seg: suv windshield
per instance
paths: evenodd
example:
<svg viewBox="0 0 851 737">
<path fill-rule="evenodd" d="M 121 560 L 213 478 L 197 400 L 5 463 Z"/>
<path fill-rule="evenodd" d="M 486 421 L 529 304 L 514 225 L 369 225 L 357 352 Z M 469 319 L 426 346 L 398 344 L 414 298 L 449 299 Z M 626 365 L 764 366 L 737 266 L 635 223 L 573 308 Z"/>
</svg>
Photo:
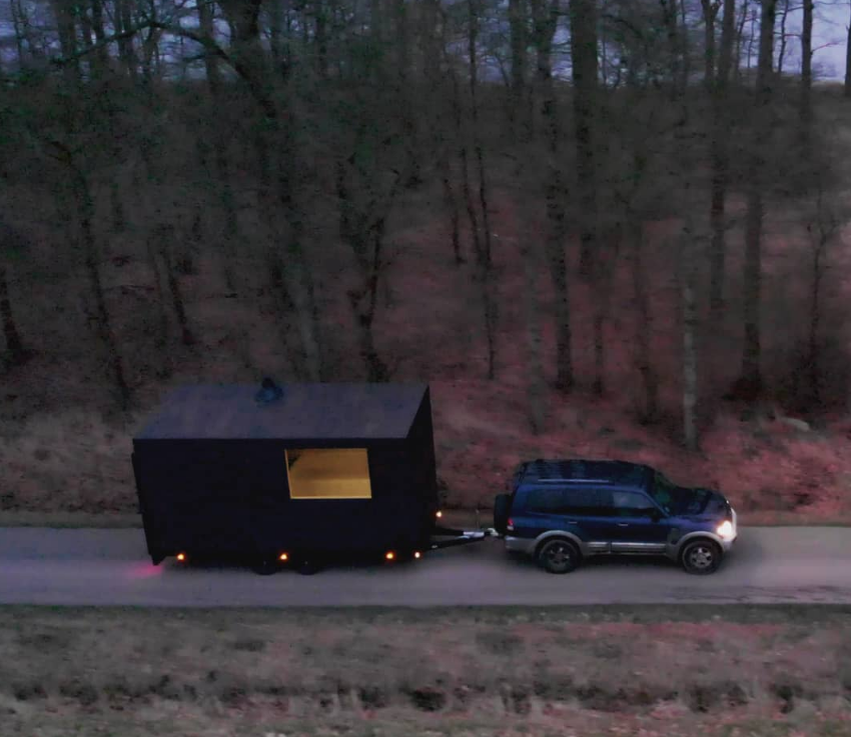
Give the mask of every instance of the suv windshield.
<svg viewBox="0 0 851 737">
<path fill-rule="evenodd" d="M 678 488 L 661 473 L 655 470 L 653 482 L 650 486 L 650 493 L 654 499 L 663 509 L 666 513 L 670 513 L 674 490 Z"/>
</svg>

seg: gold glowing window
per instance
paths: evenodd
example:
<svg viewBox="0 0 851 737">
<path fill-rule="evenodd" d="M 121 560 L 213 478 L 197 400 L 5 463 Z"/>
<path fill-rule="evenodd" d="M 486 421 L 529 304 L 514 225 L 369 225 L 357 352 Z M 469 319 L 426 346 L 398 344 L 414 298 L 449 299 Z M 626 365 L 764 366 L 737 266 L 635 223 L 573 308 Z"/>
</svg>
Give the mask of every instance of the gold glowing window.
<svg viewBox="0 0 851 737">
<path fill-rule="evenodd" d="M 289 485 L 291 499 L 368 499 L 372 497 L 368 464 L 367 449 L 302 449 L 285 451 Z"/>
</svg>

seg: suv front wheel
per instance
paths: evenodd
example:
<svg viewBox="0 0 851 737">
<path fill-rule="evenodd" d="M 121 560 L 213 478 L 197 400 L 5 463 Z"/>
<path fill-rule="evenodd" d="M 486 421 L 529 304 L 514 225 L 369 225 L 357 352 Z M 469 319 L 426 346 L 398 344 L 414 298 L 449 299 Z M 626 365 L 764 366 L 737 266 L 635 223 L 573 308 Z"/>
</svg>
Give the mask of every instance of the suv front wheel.
<svg viewBox="0 0 851 737">
<path fill-rule="evenodd" d="M 555 539 L 543 543 L 539 549 L 537 556 L 538 563 L 549 573 L 560 574 L 568 573 L 576 569 L 579 564 L 579 552 L 574 544 L 564 539 Z"/>
<path fill-rule="evenodd" d="M 713 541 L 705 539 L 699 539 L 688 542 L 683 549 L 681 556 L 682 566 L 687 573 L 698 575 L 706 575 L 715 572 L 720 565 L 722 554 L 720 547 Z"/>
</svg>

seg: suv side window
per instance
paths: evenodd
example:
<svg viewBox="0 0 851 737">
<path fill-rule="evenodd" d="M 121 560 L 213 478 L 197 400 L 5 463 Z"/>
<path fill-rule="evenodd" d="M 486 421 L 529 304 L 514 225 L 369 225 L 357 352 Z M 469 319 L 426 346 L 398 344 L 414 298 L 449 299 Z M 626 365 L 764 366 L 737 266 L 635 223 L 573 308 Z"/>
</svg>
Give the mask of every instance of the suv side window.
<svg viewBox="0 0 851 737">
<path fill-rule="evenodd" d="M 527 499 L 526 507 L 527 511 L 555 515 L 597 516 L 606 515 L 611 505 L 610 491 L 591 488 L 557 488 L 539 488 L 530 490 Z"/>
<path fill-rule="evenodd" d="M 615 516 L 622 517 L 640 517 L 650 515 L 656 508 L 649 499 L 640 493 L 631 491 L 619 491 L 615 490 L 611 492 L 612 494 L 612 508 Z"/>
<path fill-rule="evenodd" d="M 569 500 L 565 489 L 554 487 L 552 488 L 537 488 L 531 489 L 528 493 L 526 501 L 526 511 L 531 513 L 554 514 L 569 514 Z"/>
</svg>

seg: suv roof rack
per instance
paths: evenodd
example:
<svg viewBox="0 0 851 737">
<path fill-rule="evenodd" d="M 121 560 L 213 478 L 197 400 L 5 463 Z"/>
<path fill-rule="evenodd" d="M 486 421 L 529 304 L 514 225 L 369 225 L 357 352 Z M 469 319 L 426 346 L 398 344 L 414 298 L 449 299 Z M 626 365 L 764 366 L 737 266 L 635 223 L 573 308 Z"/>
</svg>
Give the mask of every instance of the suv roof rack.
<svg viewBox="0 0 851 737">
<path fill-rule="evenodd" d="M 597 460 L 584 460 L 580 459 L 566 460 L 537 459 L 523 464 L 519 474 L 521 478 L 541 483 L 560 483 L 566 482 L 579 483 L 614 484 L 637 480 L 635 476 L 642 476 L 645 471 L 641 464 L 609 459 Z"/>
</svg>

